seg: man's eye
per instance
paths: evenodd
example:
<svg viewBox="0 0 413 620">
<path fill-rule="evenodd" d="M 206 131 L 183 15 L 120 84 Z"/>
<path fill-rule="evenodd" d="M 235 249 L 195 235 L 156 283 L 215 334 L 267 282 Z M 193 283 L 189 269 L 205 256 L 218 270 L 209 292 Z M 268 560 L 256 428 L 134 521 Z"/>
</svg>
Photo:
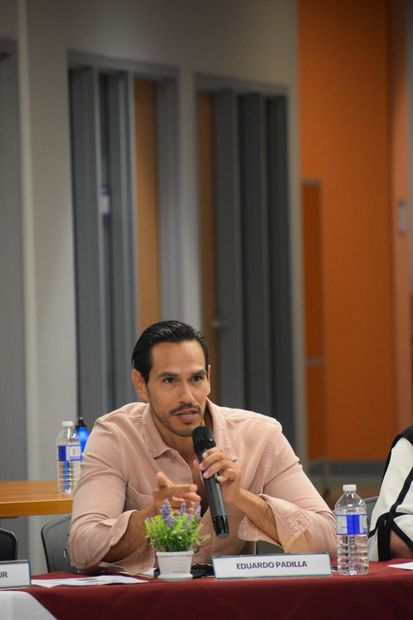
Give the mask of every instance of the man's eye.
<svg viewBox="0 0 413 620">
<path fill-rule="evenodd" d="M 202 376 L 204 375 L 196 375 L 193 377 L 193 381 L 195 382 L 199 382 L 202 381 L 204 377 Z"/>
<path fill-rule="evenodd" d="M 173 377 L 165 377 L 163 380 L 164 383 L 169 384 L 173 383 L 174 379 Z"/>
</svg>

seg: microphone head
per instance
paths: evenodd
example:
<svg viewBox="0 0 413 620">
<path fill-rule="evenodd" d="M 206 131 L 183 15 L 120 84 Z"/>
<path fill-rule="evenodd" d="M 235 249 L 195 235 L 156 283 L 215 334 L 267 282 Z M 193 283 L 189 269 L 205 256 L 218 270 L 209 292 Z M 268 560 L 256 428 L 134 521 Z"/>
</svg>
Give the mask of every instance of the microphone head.
<svg viewBox="0 0 413 620">
<path fill-rule="evenodd" d="M 193 430 L 192 434 L 194 449 L 197 456 L 199 460 L 202 460 L 202 454 L 208 449 L 216 446 L 213 436 L 212 430 L 207 426 L 199 426 Z"/>
</svg>

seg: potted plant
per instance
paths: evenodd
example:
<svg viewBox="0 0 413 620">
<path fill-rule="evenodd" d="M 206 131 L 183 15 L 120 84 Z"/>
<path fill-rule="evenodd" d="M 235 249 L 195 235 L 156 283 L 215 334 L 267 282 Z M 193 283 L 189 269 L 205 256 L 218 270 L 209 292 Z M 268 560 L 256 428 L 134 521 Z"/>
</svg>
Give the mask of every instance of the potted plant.
<svg viewBox="0 0 413 620">
<path fill-rule="evenodd" d="M 145 520 L 146 535 L 155 550 L 158 561 L 161 579 L 187 579 L 192 577 L 190 570 L 192 561 L 193 549 L 203 543 L 210 536 L 200 536 L 203 525 L 200 521 L 200 506 L 195 512 L 188 512 L 184 502 L 178 512 L 172 509 L 168 500 L 165 500 L 158 514 Z"/>
</svg>

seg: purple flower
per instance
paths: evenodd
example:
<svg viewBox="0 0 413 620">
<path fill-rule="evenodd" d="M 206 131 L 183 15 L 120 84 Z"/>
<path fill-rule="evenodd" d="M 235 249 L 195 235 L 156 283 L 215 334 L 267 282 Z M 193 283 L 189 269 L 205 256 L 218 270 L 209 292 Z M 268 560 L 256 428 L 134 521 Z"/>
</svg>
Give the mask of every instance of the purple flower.
<svg viewBox="0 0 413 620">
<path fill-rule="evenodd" d="M 170 505 L 168 501 L 169 500 L 165 500 L 162 505 L 160 512 L 164 521 L 167 523 L 169 523 L 171 519 L 172 515 Z"/>
<path fill-rule="evenodd" d="M 179 510 L 179 514 L 182 515 L 186 512 L 186 503 L 184 502 L 183 501 Z"/>
</svg>

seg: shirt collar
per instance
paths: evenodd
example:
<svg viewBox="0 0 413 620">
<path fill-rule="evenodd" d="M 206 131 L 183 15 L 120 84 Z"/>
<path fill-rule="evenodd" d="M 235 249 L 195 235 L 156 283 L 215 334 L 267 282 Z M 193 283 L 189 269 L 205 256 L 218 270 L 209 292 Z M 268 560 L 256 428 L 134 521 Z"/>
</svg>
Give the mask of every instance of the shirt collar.
<svg viewBox="0 0 413 620">
<path fill-rule="evenodd" d="M 171 449 L 164 441 L 158 429 L 155 424 L 149 403 L 146 403 L 143 413 L 143 431 L 144 441 L 150 453 L 151 453 L 155 459 L 165 452 Z"/>
<path fill-rule="evenodd" d="M 216 444 L 222 451 L 226 457 L 236 461 L 237 458 L 230 436 L 224 410 L 216 405 L 208 399 L 207 402 L 208 411 L 209 411 L 212 419 L 214 440 Z"/>
</svg>

